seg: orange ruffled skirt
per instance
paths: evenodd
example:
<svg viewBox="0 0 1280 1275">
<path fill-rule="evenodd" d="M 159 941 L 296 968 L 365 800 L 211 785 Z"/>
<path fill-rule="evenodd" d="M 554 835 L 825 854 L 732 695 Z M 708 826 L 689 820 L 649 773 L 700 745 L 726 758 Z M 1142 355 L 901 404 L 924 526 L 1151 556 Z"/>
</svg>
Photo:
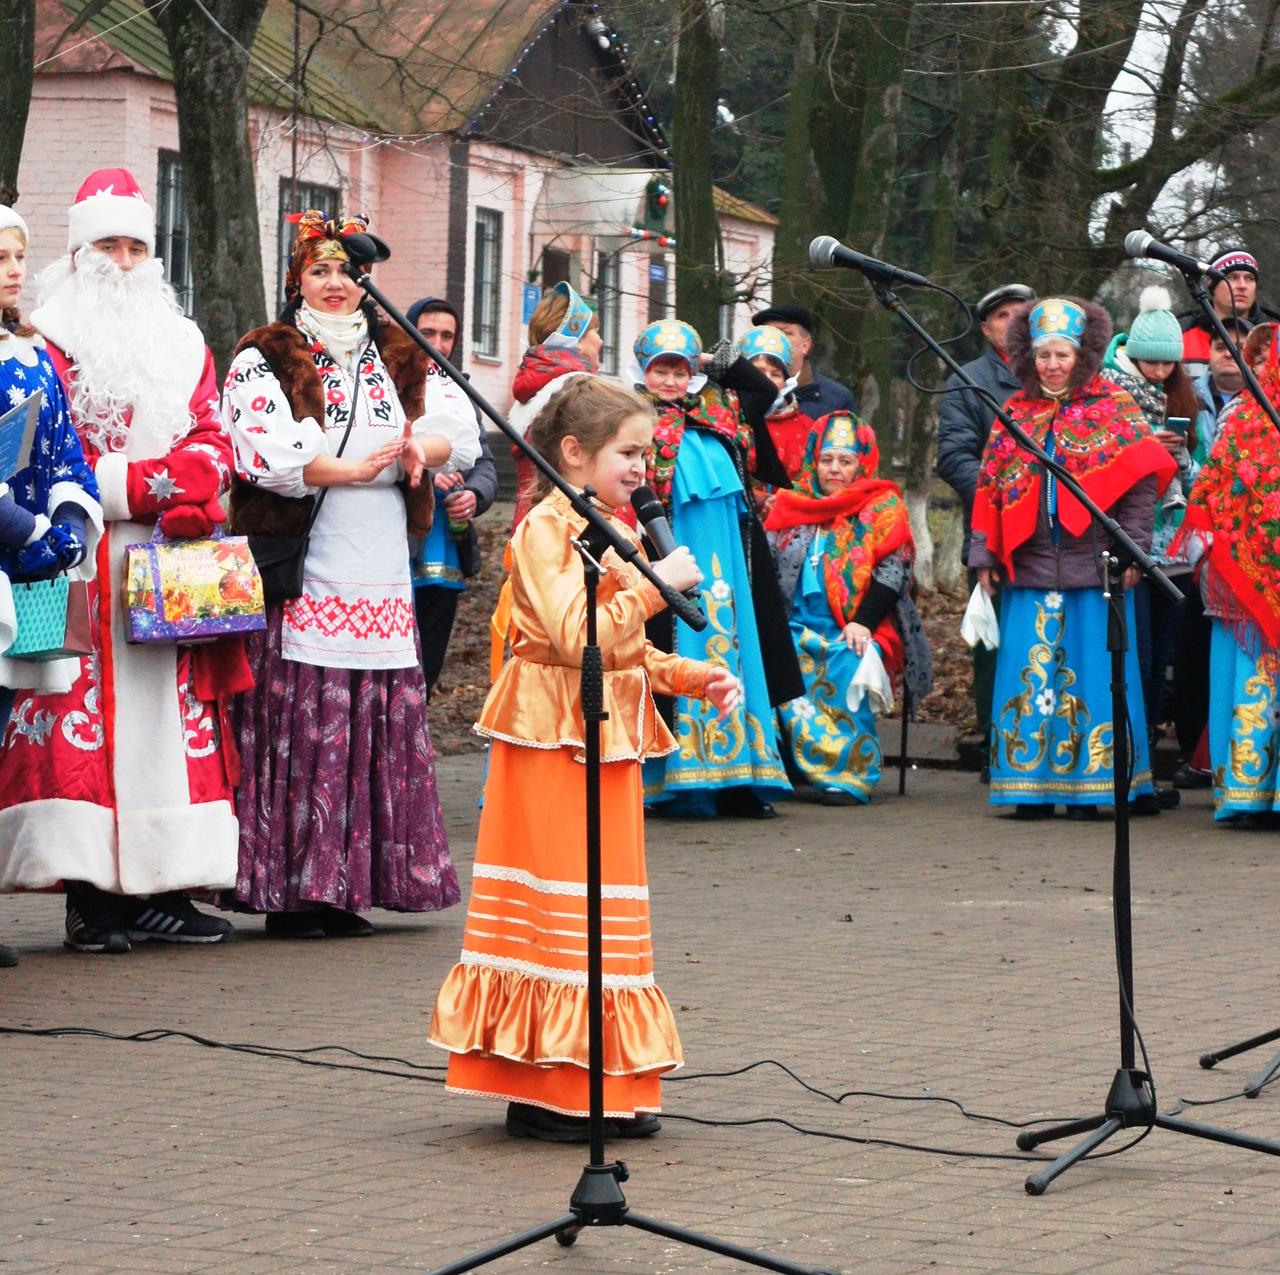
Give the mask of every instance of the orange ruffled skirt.
<svg viewBox="0 0 1280 1275">
<path fill-rule="evenodd" d="M 431 1042 L 451 1052 L 446 1084 L 449 1089 L 535 1105 L 568 1115 L 588 1115 L 588 1010 L 585 861 L 585 772 L 569 748 L 537 749 L 493 739 L 462 956 L 440 989 L 429 1035 Z M 602 765 L 602 834 L 605 1115 L 623 1117 L 660 1109 L 660 1075 L 684 1062 L 671 1006 L 654 981 L 644 849 L 640 762 L 626 761 Z"/>
</svg>

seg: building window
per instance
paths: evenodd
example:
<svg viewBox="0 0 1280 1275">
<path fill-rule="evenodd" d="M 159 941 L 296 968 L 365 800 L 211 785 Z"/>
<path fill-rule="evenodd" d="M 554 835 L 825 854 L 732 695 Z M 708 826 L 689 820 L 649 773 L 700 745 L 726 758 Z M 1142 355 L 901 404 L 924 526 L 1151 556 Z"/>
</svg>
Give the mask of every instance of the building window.
<svg viewBox="0 0 1280 1275">
<path fill-rule="evenodd" d="M 666 258 L 654 256 L 649 263 L 649 279 L 648 322 L 652 323 L 667 317 L 668 271 Z"/>
<path fill-rule="evenodd" d="M 595 289 L 602 340 L 601 371 L 616 376 L 619 366 L 621 307 L 620 269 L 618 253 L 601 251 L 598 255 Z"/>
<path fill-rule="evenodd" d="M 167 278 L 185 314 L 191 315 L 194 308 L 194 293 L 190 251 L 190 234 L 184 199 L 180 156 L 175 152 L 161 150 L 158 159 L 157 196 L 156 254 L 163 260 Z"/>
<path fill-rule="evenodd" d="M 478 355 L 498 358 L 500 351 L 501 259 L 502 213 L 493 210 L 478 208 L 475 215 L 474 264 L 474 292 L 472 310 L 472 350 Z"/>
<path fill-rule="evenodd" d="M 295 185 L 289 178 L 281 178 L 279 186 L 279 210 L 278 289 L 279 305 L 285 304 L 285 278 L 297 230 L 297 225 L 286 220 L 288 213 L 317 209 L 331 219 L 338 214 L 341 191 L 338 187 L 299 182 Z"/>
</svg>

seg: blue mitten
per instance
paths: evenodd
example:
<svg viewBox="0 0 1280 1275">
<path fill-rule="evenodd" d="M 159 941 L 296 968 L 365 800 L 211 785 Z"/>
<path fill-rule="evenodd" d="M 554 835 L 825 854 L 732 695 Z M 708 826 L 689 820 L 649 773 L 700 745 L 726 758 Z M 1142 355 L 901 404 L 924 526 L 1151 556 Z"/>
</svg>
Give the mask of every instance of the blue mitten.
<svg viewBox="0 0 1280 1275">
<path fill-rule="evenodd" d="M 59 573 L 62 569 L 59 554 L 59 542 L 55 535 L 56 529 L 51 527 L 44 536 L 21 549 L 18 555 L 18 565 L 20 573 L 27 579 L 40 579 L 47 578 Z"/>
<path fill-rule="evenodd" d="M 79 505 L 67 502 L 59 505 L 52 517 L 53 525 L 49 534 L 56 535 L 58 540 L 57 553 L 62 571 L 68 571 L 80 565 L 86 557 L 87 547 L 85 532 L 86 524 L 85 513 Z"/>
</svg>

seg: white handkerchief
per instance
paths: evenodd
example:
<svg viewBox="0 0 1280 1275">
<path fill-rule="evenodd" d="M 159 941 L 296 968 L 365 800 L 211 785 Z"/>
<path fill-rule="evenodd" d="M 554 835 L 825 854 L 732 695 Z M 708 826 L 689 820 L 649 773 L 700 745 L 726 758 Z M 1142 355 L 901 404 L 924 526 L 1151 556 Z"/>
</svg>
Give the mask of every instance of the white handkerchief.
<svg viewBox="0 0 1280 1275">
<path fill-rule="evenodd" d="M 971 649 L 981 643 L 990 650 L 998 649 L 1000 639 L 998 621 L 990 598 L 979 582 L 974 588 L 963 616 L 960 631 L 963 639 Z"/>
<path fill-rule="evenodd" d="M 864 696 L 868 697 L 873 713 L 880 716 L 892 709 L 894 697 L 893 687 L 875 643 L 869 641 L 847 692 L 846 698 L 849 709 L 856 712 L 861 706 Z"/>
</svg>

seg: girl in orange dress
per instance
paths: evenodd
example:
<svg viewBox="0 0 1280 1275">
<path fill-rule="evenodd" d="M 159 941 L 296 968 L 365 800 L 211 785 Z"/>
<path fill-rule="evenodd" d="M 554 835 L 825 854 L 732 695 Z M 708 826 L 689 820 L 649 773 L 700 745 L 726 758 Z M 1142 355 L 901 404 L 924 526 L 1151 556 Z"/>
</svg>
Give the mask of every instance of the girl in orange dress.
<svg viewBox="0 0 1280 1275">
<path fill-rule="evenodd" d="M 587 1142 L 588 1054 L 584 735 L 579 673 L 586 628 L 586 593 L 581 559 L 571 543 L 587 526 L 562 493 L 544 491 L 508 546 L 509 624 L 503 625 L 512 653 L 496 678 L 476 729 L 492 742 L 462 955 L 440 990 L 429 1034 L 431 1042 L 451 1052 L 446 1087 L 507 1100 L 507 1132 L 550 1141 Z M 657 1132 L 660 1076 L 684 1061 L 671 1007 L 654 978 L 644 851 L 641 762 L 673 751 L 676 742 L 656 711 L 651 692 L 708 699 L 727 715 L 739 698 L 739 682 L 728 670 L 658 651 L 645 639 L 644 622 L 665 606 L 658 591 L 635 570 L 608 550 L 598 591 L 597 623 L 605 671 L 601 773 L 606 1133 L 642 1137 Z M 643 481 L 655 414 L 645 399 L 606 379 L 580 377 L 554 396 L 529 427 L 529 440 L 574 488 L 593 487 L 602 511 L 611 516 Z M 681 547 L 654 566 L 661 579 L 680 591 L 698 584 L 702 576 L 690 553 Z M 620 532 L 638 543 L 635 533 L 615 520 Z"/>
</svg>

